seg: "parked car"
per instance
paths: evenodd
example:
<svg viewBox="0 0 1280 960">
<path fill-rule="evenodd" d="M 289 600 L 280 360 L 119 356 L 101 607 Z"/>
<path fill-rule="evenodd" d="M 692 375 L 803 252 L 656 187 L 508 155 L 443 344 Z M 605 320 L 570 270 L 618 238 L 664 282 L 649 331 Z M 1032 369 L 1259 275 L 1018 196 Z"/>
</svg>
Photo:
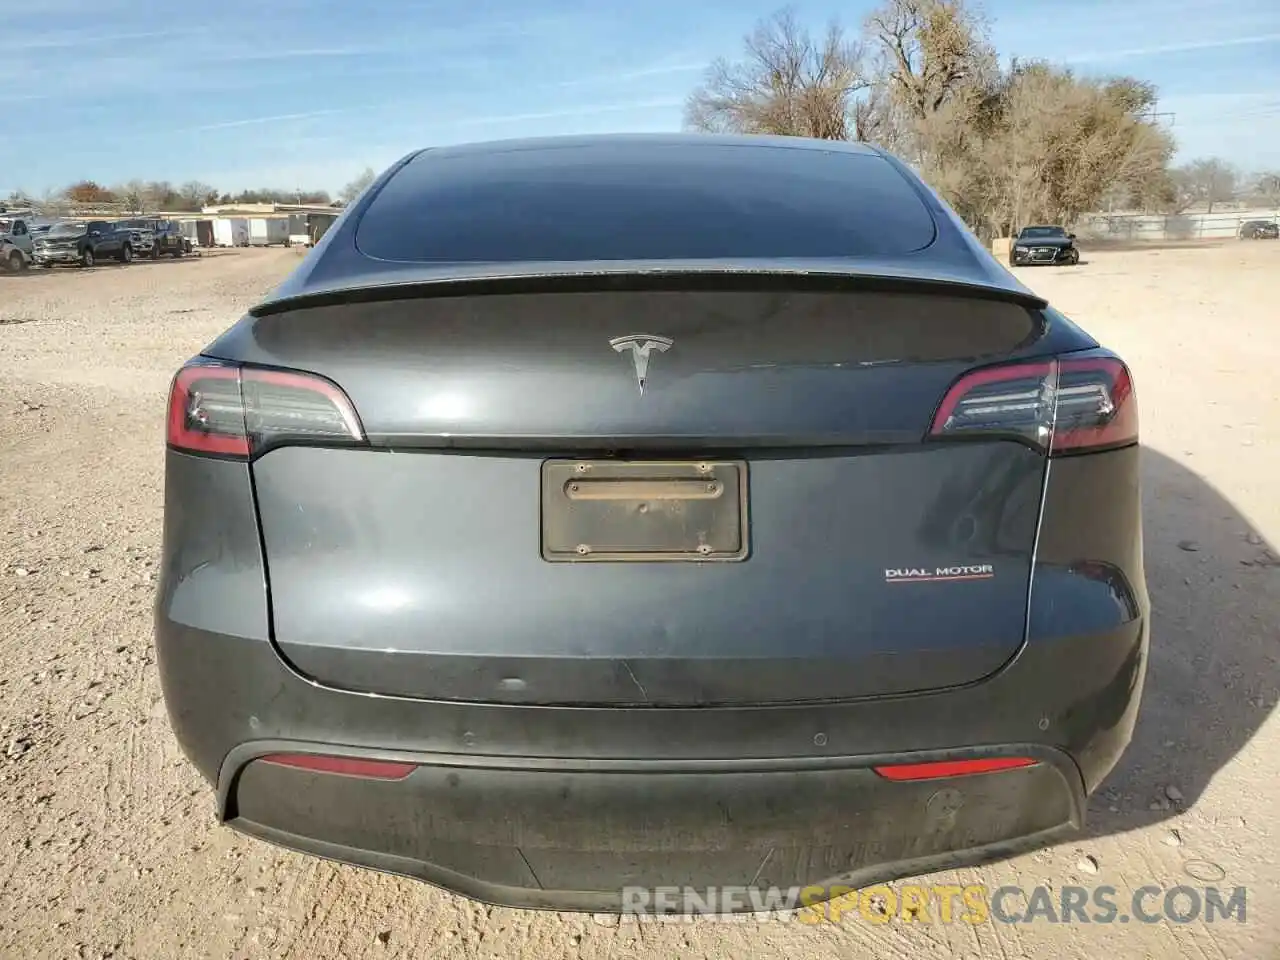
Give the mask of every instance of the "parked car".
<svg viewBox="0 0 1280 960">
<path fill-rule="evenodd" d="M 160 256 L 181 257 L 190 251 L 189 243 L 183 235 L 179 224 L 175 221 L 156 218 L 135 218 L 120 222 L 119 226 L 126 229 L 145 231 L 151 240 L 150 246 L 146 249 L 145 255 L 157 260 Z M 140 248 L 137 252 L 141 255 L 145 253 Z"/>
<path fill-rule="evenodd" d="M 1053 225 L 1025 226 L 1014 238 L 1010 248 L 1009 266 L 1040 264 L 1049 265 L 1075 264 L 1079 263 L 1079 251 L 1075 244 L 1076 237 L 1061 226 Z"/>
<path fill-rule="evenodd" d="M 1280 225 L 1277 221 L 1257 220 L 1252 220 L 1242 223 L 1239 229 L 1239 238 L 1244 239 L 1280 239 Z"/>
<path fill-rule="evenodd" d="M 489 903 L 594 911 L 637 909 L 627 894 L 664 888 L 658 909 L 697 910 L 710 887 L 739 891 L 712 909 L 746 909 L 779 888 L 819 895 L 1004 856 L 1070 836 L 1133 733 L 1148 656 L 1149 604 L 1143 567 L 1137 399 L 1126 363 L 1004 269 L 909 166 L 868 145 L 787 138 L 654 135 L 581 137 L 431 148 L 394 165 L 354 203 L 295 272 L 175 374 L 168 402 L 163 545 L 154 622 L 158 669 L 176 741 L 215 790 L 217 817 L 237 830 L 306 852 L 427 880 Z"/>
<path fill-rule="evenodd" d="M 25 217 L 0 217 L 0 270 L 12 273 L 17 273 L 26 270 L 32 261 L 33 253 L 33 240 L 31 224 Z"/>
<path fill-rule="evenodd" d="M 134 252 L 133 241 L 129 232 L 120 230 L 106 220 L 72 220 L 56 224 L 34 241 L 34 260 L 37 265 L 45 267 L 73 263 L 90 268 L 101 260 L 114 259 L 126 263 L 132 261 Z"/>
</svg>

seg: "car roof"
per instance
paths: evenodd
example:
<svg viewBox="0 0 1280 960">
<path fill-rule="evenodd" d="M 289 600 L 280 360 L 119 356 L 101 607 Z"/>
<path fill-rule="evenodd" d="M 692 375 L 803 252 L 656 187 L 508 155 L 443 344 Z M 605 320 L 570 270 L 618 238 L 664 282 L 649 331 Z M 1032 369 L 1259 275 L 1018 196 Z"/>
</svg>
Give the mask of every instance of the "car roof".
<svg viewBox="0 0 1280 960">
<path fill-rule="evenodd" d="M 663 133 L 616 133 L 588 135 L 569 135 L 499 140 L 430 147 L 415 152 L 410 159 L 429 155 L 434 157 L 477 156 L 533 150 L 568 150 L 603 145 L 623 145 L 640 154 L 647 148 L 666 148 L 677 147 L 692 150 L 708 147 L 736 146 L 755 150 L 768 149 L 832 152 L 879 156 L 880 152 L 868 144 L 850 141 L 817 140 L 808 138 L 766 135 L 738 135 Z"/>
</svg>

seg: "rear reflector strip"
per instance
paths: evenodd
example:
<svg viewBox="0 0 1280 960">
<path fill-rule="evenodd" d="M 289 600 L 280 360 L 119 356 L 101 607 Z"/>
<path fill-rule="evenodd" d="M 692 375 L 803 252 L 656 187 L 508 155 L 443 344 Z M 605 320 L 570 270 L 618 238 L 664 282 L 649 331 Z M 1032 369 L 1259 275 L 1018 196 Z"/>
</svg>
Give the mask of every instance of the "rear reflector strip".
<svg viewBox="0 0 1280 960">
<path fill-rule="evenodd" d="M 1031 766 L 1037 763 L 1036 759 L 1021 757 L 1001 757 L 976 759 L 919 763 L 874 767 L 875 772 L 886 779 L 894 781 L 913 781 L 982 774 Z"/>
<path fill-rule="evenodd" d="M 417 769 L 417 765 L 412 763 L 325 755 L 284 753 L 267 755 L 259 758 L 262 762 L 318 772 L 383 780 L 402 780 Z M 873 768 L 878 775 L 893 781 L 913 781 L 974 775 L 1027 767 L 1037 764 L 1036 759 L 1021 757 L 989 758 L 878 766 Z"/>
<path fill-rule="evenodd" d="M 411 763 L 322 755 L 282 753 L 264 756 L 259 759 L 263 762 L 318 772 L 382 780 L 402 780 L 417 769 L 417 765 Z"/>
</svg>

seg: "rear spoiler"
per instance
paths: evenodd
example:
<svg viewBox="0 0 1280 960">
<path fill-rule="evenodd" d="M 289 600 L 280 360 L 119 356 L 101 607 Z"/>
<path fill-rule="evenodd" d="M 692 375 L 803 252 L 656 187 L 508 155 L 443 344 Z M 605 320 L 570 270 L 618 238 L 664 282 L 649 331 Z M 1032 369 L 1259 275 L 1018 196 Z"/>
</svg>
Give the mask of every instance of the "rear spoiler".
<svg viewBox="0 0 1280 960">
<path fill-rule="evenodd" d="M 366 260 L 359 271 L 329 279 L 316 278 L 316 264 L 305 266 L 247 313 L 257 318 L 298 309 L 345 303 L 403 299 L 418 296 L 459 296 L 483 294 L 612 289 L 654 289 L 679 283 L 682 288 L 702 289 L 749 286 L 773 289 L 801 281 L 806 289 L 872 289 L 933 292 L 1011 302 L 1038 310 L 1048 306 L 1047 301 L 1032 292 L 1001 267 L 988 271 L 975 264 L 958 264 L 955 271 L 934 261 L 917 266 L 906 259 L 834 261 L 606 261 L 574 262 L 427 264 Z"/>
</svg>

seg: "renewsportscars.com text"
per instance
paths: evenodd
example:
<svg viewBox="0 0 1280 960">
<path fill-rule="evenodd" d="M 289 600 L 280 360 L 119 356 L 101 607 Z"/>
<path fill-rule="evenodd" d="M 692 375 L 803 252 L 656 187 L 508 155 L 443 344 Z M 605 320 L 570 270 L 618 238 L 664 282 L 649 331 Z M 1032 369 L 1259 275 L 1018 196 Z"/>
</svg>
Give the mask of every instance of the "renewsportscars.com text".
<svg viewBox="0 0 1280 960">
<path fill-rule="evenodd" d="M 1109 886 L 1014 886 L 902 884 L 873 886 L 859 889 L 844 886 L 792 888 L 720 887 L 623 888 L 623 916 L 670 921 L 776 922 L 825 923 L 829 922 L 1009 924 L 1063 923 L 1068 924 L 1246 922 L 1247 888 L 1143 885 L 1131 891 Z"/>
</svg>

